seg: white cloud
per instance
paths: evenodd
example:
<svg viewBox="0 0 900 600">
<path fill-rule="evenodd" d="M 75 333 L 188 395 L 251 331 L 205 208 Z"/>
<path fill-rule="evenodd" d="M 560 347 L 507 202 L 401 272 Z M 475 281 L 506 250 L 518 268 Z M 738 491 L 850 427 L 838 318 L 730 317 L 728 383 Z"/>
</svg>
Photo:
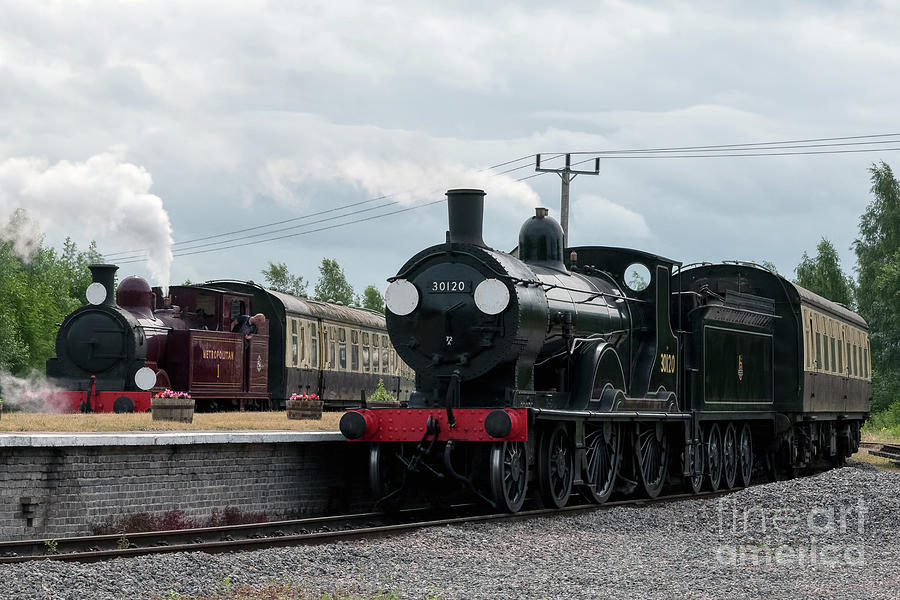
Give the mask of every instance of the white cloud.
<svg viewBox="0 0 900 600">
<path fill-rule="evenodd" d="M 491 195 L 513 211 L 530 208 L 540 203 L 538 196 L 528 184 L 506 176 L 453 164 L 425 165 L 402 159 L 391 160 L 353 154 L 344 158 L 307 160 L 299 158 L 279 158 L 268 160 L 258 173 L 263 192 L 282 204 L 296 207 L 305 205 L 302 193 L 302 187 L 323 182 L 337 182 L 355 186 L 370 198 L 389 196 L 388 200 L 407 206 L 441 198 L 445 191 L 452 188 L 476 188 L 488 190 Z"/>
<path fill-rule="evenodd" d="M 44 158 L 30 157 L 11 158 L 0 162 L 0 217 L 5 219 L 18 208 L 24 208 L 29 216 L 45 230 L 61 230 L 79 240 L 101 239 L 128 249 L 146 249 L 149 269 L 161 286 L 168 286 L 172 254 L 171 225 L 161 199 L 149 192 L 153 179 L 144 168 L 125 161 L 120 149 L 93 156 L 82 162 L 62 161 L 52 164 Z M 20 246 L 35 236 L 35 228 L 29 232 L 16 231 L 16 243 Z"/>
<path fill-rule="evenodd" d="M 900 23 L 900 5 L 886 2 L 858 6 L 829 3 L 630 3 L 611 0 L 554 6 L 508 2 L 423 3 L 406 0 L 281 3 L 160 1 L 140 3 L 12 3 L 0 24 L 0 119 L 9 125 L 0 136 L 0 162 L 27 156 L 44 157 L 36 172 L 122 144 L 129 148 L 129 161 L 154 174 L 153 195 L 139 176 L 123 186 L 164 199 L 179 240 L 206 236 L 396 192 L 403 203 L 442 198 L 449 187 L 483 187 L 489 193 L 484 238 L 512 247 L 517 227 L 539 203 L 558 213 L 559 181 L 553 174 L 517 183 L 530 169 L 488 179 L 477 168 L 531 153 L 582 149 L 716 144 L 900 131 L 895 99 L 900 93 L 900 63 L 896 33 Z M 847 155 L 837 157 L 603 161 L 600 177 L 578 177 L 571 191 L 576 204 L 583 193 L 606 200 L 604 218 L 618 218 L 632 240 L 679 259 L 770 258 L 786 271 L 824 235 L 832 238 L 849 268 L 855 224 L 868 199 L 867 165 L 874 159 L 896 160 L 896 155 Z M 399 263 L 417 246 L 442 237 L 444 221 L 436 207 L 380 221 L 378 231 L 389 230 L 375 268 L 357 225 L 277 247 L 281 255 L 316 264 L 323 254 L 344 259 L 349 272 L 389 274 L 391 257 Z M 204 278 L 204 273 L 253 278 L 277 250 L 266 244 L 176 259 L 176 277 Z M 61 235 L 83 231 L 67 218 L 41 225 Z M 111 234 L 102 251 L 149 247 L 135 240 L 115 240 Z M 593 228 L 584 243 L 609 243 L 619 232 Z"/>
<path fill-rule="evenodd" d="M 601 245 L 637 247 L 652 233 L 643 215 L 603 197 L 589 194 L 583 194 L 573 198 L 569 227 L 570 245 Z"/>
</svg>

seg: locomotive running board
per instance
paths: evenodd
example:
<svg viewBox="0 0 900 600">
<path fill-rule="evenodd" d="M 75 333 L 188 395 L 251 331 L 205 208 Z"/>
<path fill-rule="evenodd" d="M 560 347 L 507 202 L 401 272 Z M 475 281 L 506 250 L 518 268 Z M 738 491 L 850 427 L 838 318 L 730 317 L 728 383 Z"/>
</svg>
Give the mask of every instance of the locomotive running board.
<svg viewBox="0 0 900 600">
<path fill-rule="evenodd" d="M 646 420 L 657 421 L 687 421 L 691 419 L 691 413 L 641 412 L 634 411 L 620 412 L 576 411 L 571 411 L 555 409 L 531 408 L 536 418 L 543 418 L 555 420 L 567 420 L 584 419 L 590 421 L 608 420 L 623 421 L 642 421 Z"/>
</svg>

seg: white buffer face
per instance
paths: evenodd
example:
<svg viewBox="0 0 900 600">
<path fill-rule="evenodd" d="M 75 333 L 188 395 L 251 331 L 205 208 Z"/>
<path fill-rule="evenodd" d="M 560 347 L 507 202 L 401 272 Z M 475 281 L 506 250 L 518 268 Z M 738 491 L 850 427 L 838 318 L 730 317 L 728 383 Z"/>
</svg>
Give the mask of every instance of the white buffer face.
<svg viewBox="0 0 900 600">
<path fill-rule="evenodd" d="M 398 279 L 391 283 L 388 287 L 385 293 L 385 303 L 388 309 L 394 314 L 400 316 L 406 316 L 413 312 L 419 304 L 419 293 L 415 285 L 408 281 L 403 279 Z"/>
<path fill-rule="evenodd" d="M 502 313 L 508 306 L 510 301 L 510 296 L 507 286 L 499 280 L 491 278 L 483 281 L 476 287 L 474 294 L 474 300 L 480 311 L 488 315 L 494 315 Z"/>
<path fill-rule="evenodd" d="M 135 383 L 139 389 L 146 391 L 154 387 L 155 386 L 157 377 L 155 372 L 151 369 L 147 367 L 143 367 L 136 371 L 134 378 Z"/>
<path fill-rule="evenodd" d="M 86 297 L 89 303 L 93 305 L 98 305 L 102 303 L 106 300 L 106 288 L 101 283 L 93 282 L 86 288 Z"/>
</svg>

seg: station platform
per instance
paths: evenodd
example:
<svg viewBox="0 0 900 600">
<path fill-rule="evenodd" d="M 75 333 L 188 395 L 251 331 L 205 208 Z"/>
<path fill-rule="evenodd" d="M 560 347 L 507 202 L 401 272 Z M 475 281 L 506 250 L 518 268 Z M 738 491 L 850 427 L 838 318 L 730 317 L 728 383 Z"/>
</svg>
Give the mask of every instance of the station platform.
<svg viewBox="0 0 900 600">
<path fill-rule="evenodd" d="M 130 517 L 145 515 L 160 517 L 178 510 L 187 518 L 200 522 L 226 509 L 261 516 L 265 520 L 368 511 L 374 506 L 368 485 L 368 443 L 348 443 L 338 431 L 275 431 L 269 430 L 221 431 L 176 431 L 96 432 L 92 433 L 20 432 L 0 433 L 0 540 L 39 539 L 92 534 L 99 526 L 114 526 Z"/>
<path fill-rule="evenodd" d="M 345 440 L 340 432 L 310 431 L 275 431 L 263 430 L 195 431 L 182 431 L 88 432 L 84 433 L 60 432 L 18 432 L 0 433 L 0 448 L 9 447 L 78 447 L 101 446 L 156 446 L 218 444 L 251 444 L 325 442 L 340 442 Z"/>
</svg>

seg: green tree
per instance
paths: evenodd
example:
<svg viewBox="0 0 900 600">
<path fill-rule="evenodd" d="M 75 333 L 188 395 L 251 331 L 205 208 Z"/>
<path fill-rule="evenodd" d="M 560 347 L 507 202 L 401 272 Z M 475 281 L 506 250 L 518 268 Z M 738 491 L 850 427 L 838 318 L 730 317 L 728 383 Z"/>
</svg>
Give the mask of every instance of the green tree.
<svg viewBox="0 0 900 600">
<path fill-rule="evenodd" d="M 832 243 L 823 237 L 817 246 L 817 255 L 812 259 L 804 252 L 800 263 L 795 270 L 797 277 L 795 283 L 819 295 L 848 307 L 853 307 L 854 288 L 852 279 L 845 275 L 840 265 L 840 259 Z"/>
<path fill-rule="evenodd" d="M 85 302 L 84 292 L 91 279 L 86 265 L 103 260 L 93 243 L 86 252 L 79 252 L 76 245 L 68 238 L 64 244 L 62 252 L 58 254 L 54 249 L 44 247 L 39 233 L 23 244 L 22 240 L 15 241 L 15 231 L 38 231 L 36 225 L 28 217 L 26 211 L 19 209 L 11 216 L 0 245 L 0 368 L 18 375 L 25 375 L 34 370 L 42 371 L 47 359 L 55 354 L 56 325 L 67 315 Z"/>
<path fill-rule="evenodd" d="M 268 268 L 261 272 L 264 277 L 268 287 L 274 290 L 296 296 L 301 296 L 306 297 L 308 294 L 308 285 L 302 276 L 296 276 L 290 273 L 285 263 L 276 263 L 268 262 Z"/>
<path fill-rule="evenodd" d="M 356 297 L 352 287 L 348 282 L 342 269 L 335 259 L 324 258 L 319 268 L 320 276 L 314 288 L 314 299 L 327 302 L 339 302 L 348 306 L 356 304 Z"/>
<path fill-rule="evenodd" d="M 384 314 L 384 300 L 382 295 L 376 286 L 370 284 L 364 291 L 362 305 L 364 308 Z"/>
<path fill-rule="evenodd" d="M 900 184 L 887 164 L 882 162 L 870 166 L 872 199 L 859 221 L 859 236 L 853 244 L 858 260 L 858 311 L 868 321 L 871 353 L 873 388 L 873 410 L 885 409 L 900 396 Z"/>
<path fill-rule="evenodd" d="M 764 260 L 758 264 L 776 275 L 780 275 L 775 264 L 768 260 Z"/>
</svg>

